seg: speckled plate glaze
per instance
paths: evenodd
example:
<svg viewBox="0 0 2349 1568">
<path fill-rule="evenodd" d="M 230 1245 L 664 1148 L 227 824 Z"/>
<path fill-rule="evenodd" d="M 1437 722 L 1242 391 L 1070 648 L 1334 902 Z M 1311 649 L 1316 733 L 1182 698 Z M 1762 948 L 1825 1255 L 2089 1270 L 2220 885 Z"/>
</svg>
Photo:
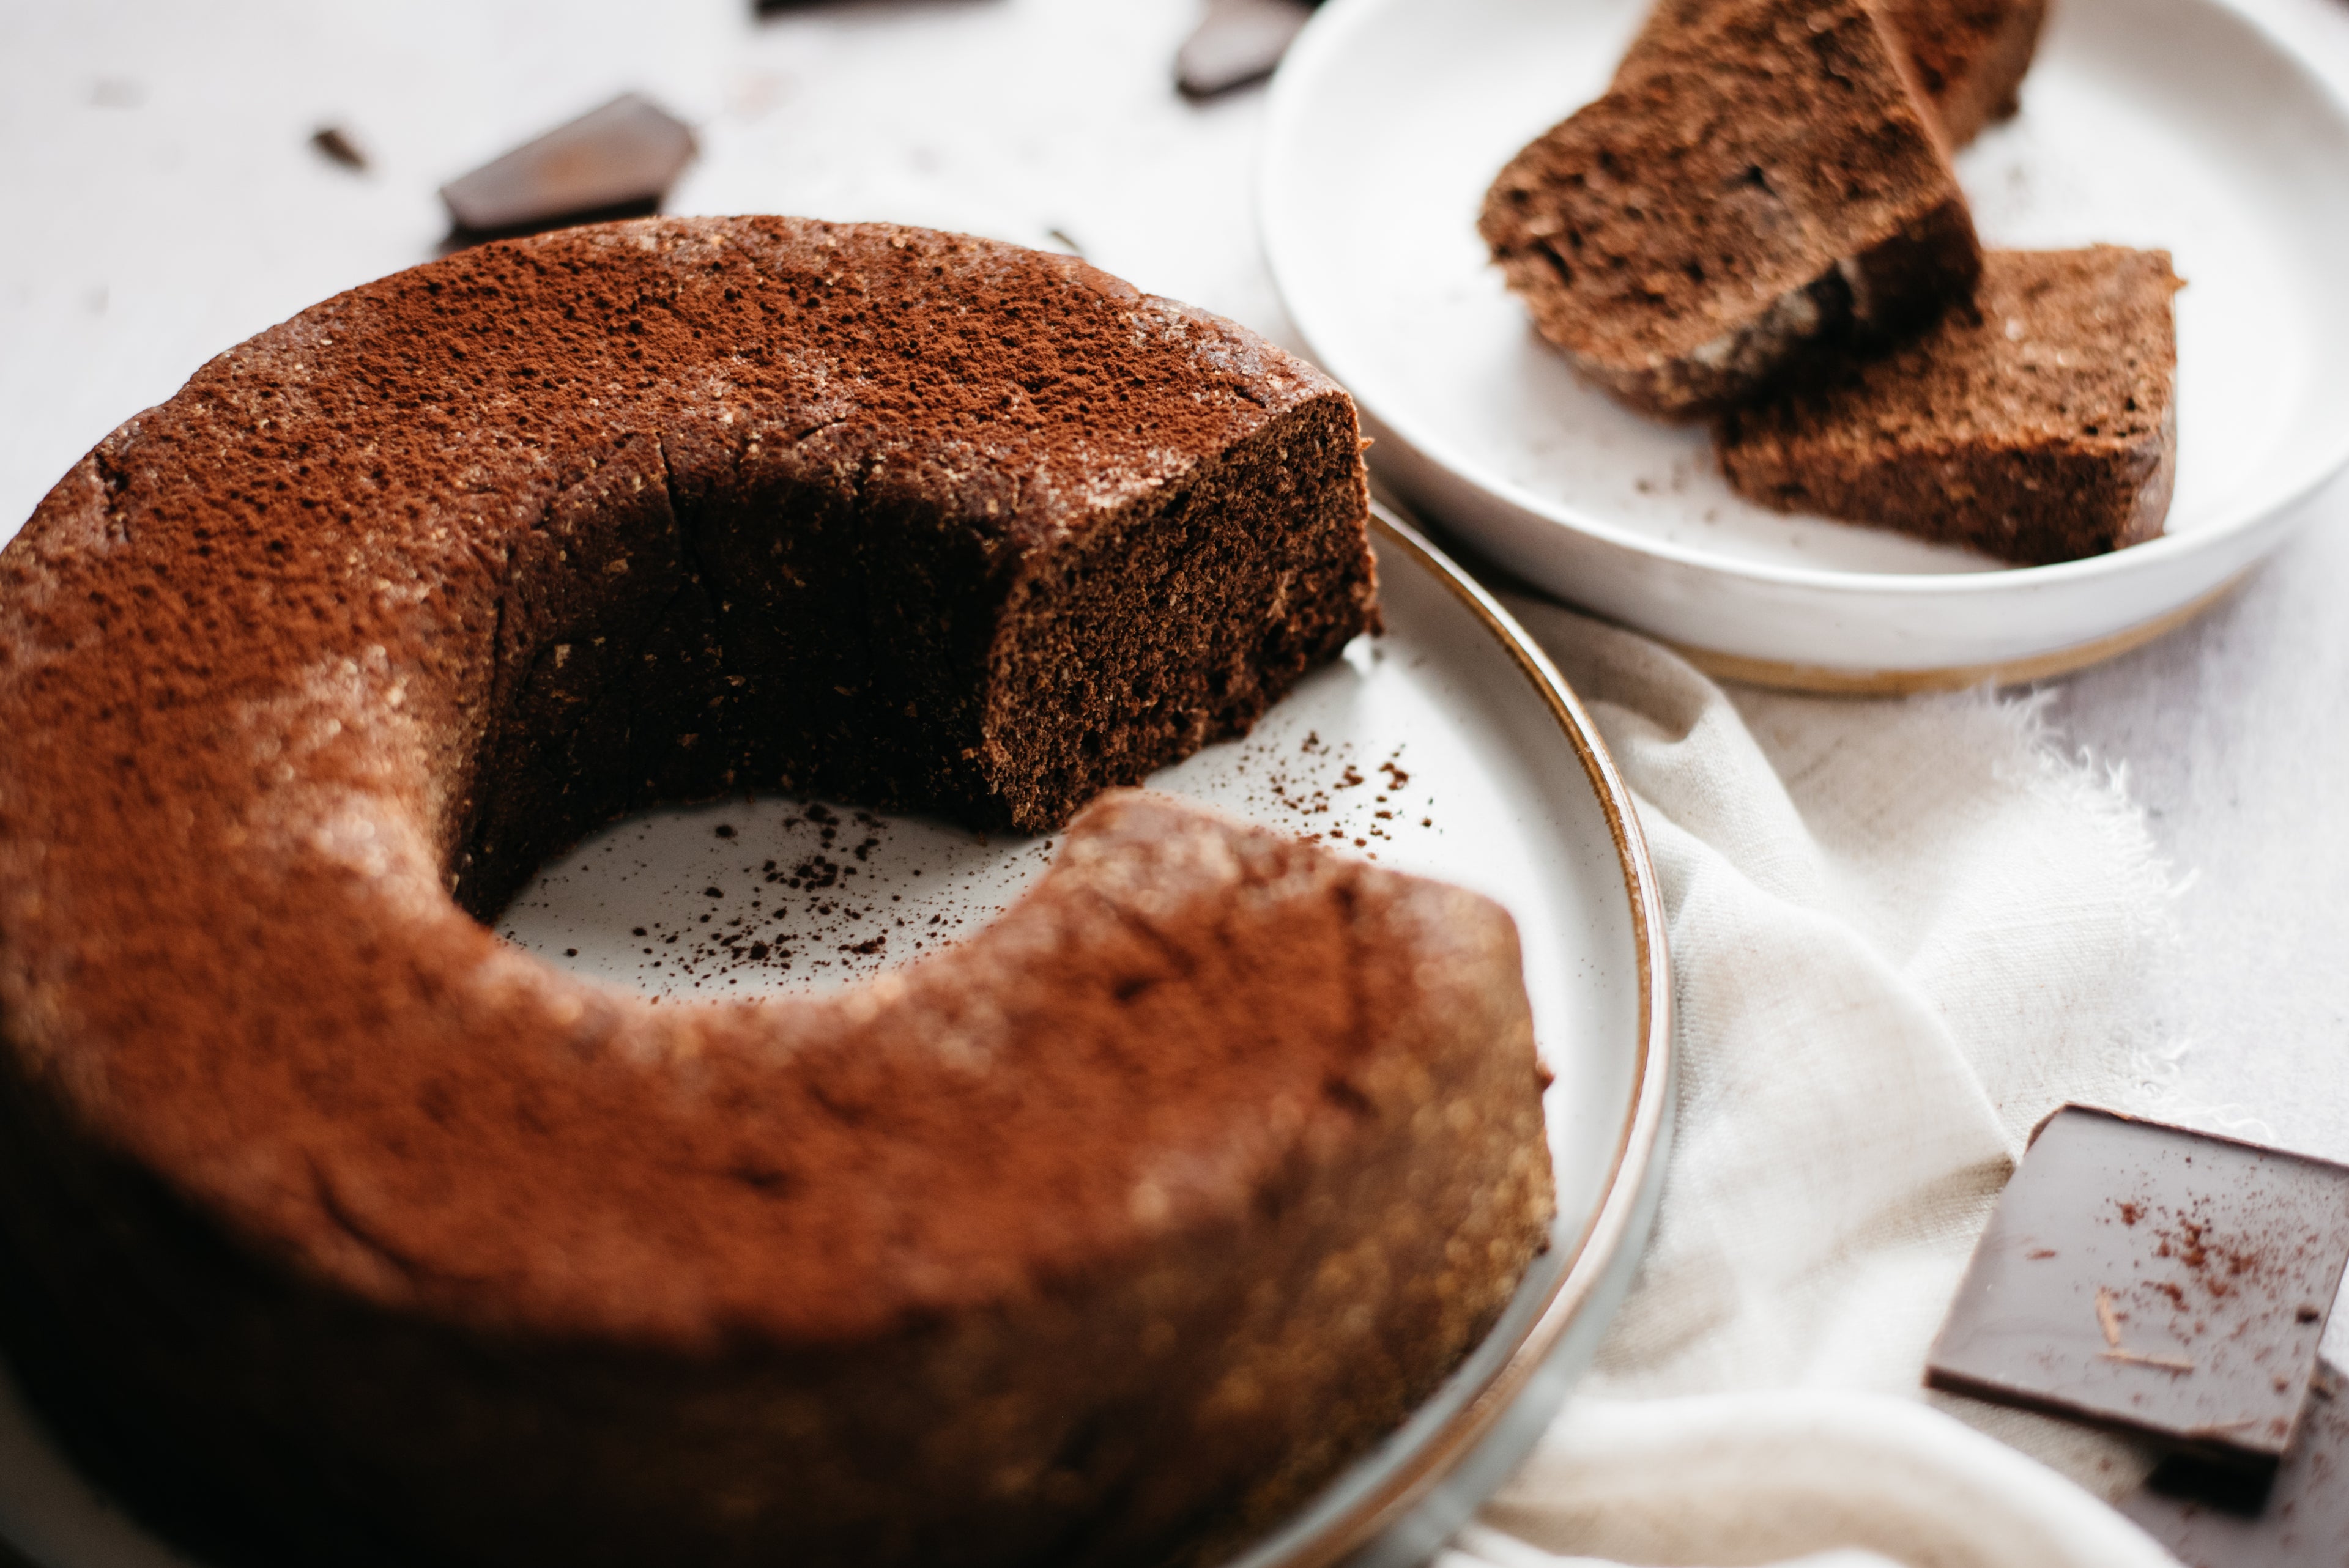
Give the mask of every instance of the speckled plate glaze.
<svg viewBox="0 0 2349 1568">
<path fill-rule="evenodd" d="M 2056 0 L 2017 118 L 1987 130 L 1957 161 L 1985 243 L 2040 249 L 2103 241 L 2169 249 L 2189 286 L 2178 297 L 2180 469 L 2166 538 L 2112 555 L 2026 570 L 1885 531 L 1764 511 L 1737 499 L 1715 471 L 1704 429 L 1650 423 L 1576 378 L 1506 291 L 1474 228 L 1485 189 L 1516 150 L 1603 88 L 1646 0 L 1339 0 L 1318 12 L 1276 79 L 1259 209 L 1267 253 L 1284 298 L 1317 357 L 1352 389 L 1381 441 L 1373 459 L 1397 488 L 1498 563 L 1563 596 L 1678 644 L 1716 673 L 1818 689 L 1895 689 L 2052 674 L 2124 650 L 2178 623 L 2214 598 L 2308 516 L 2304 500 L 2349 460 L 2349 293 L 2339 286 L 2339 258 L 2349 246 L 2349 109 L 2283 45 L 2220 0 Z"/>
<path fill-rule="evenodd" d="M 1495 896 L 1518 922 L 1540 1050 L 1557 1078 L 1545 1101 L 1561 1205 L 1552 1241 L 1495 1329 L 1422 1410 L 1231 1568 L 1318 1568 L 1349 1557 L 1383 1568 L 1421 1562 L 1505 1476 L 1555 1412 L 1621 1296 L 1654 1214 L 1671 1103 L 1670 984 L 1661 907 L 1630 799 L 1587 716 L 1547 660 L 1491 598 L 1401 521 L 1382 515 L 1376 529 L 1387 629 L 1307 680 L 1245 739 L 1211 748 L 1150 782 L 1240 815 Z M 915 958 L 999 913 L 1050 861 L 1052 841 L 980 837 L 930 820 L 766 798 L 651 814 L 616 825 L 543 870 L 500 920 L 502 933 L 553 963 L 679 1001 L 833 986 Z M 46 1568 L 191 1568 L 78 1477 L 5 1379 L 0 1379 L 0 1539 Z"/>
</svg>

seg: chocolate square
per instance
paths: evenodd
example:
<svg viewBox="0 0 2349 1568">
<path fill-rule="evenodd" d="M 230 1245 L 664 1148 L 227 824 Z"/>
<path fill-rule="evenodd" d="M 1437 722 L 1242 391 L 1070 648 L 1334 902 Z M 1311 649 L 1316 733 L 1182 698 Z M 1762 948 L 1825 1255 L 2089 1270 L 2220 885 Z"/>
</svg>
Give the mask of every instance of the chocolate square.
<svg viewBox="0 0 2349 1568">
<path fill-rule="evenodd" d="M 696 150 L 691 129 L 643 97 L 628 94 L 554 129 L 442 187 L 441 194 L 460 237 L 468 240 L 525 233 L 585 222 L 652 213 Z"/>
<path fill-rule="evenodd" d="M 2349 1167 L 2088 1108 L 2067 1106 L 2042 1124 L 1984 1233 L 1927 1366 L 1930 1386 L 2142 1435 L 2214 1462 L 2271 1470 L 2292 1446 L 2316 1364 L 2317 1347 L 2349 1254 Z"/>
</svg>

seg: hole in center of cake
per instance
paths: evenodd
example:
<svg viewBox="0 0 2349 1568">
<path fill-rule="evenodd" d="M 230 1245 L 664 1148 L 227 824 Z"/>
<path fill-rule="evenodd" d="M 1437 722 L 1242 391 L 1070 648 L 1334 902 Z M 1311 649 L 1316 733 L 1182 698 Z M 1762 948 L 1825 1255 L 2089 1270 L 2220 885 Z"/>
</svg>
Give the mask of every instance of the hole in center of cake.
<svg viewBox="0 0 2349 1568">
<path fill-rule="evenodd" d="M 559 967 L 667 998 L 713 1000 L 829 989 L 926 955 L 982 928 L 1041 874 L 1055 851 L 1057 839 L 981 834 L 935 820 L 820 801 L 763 796 L 645 812 L 612 824 L 538 869 L 494 921 L 500 934 Z"/>
</svg>

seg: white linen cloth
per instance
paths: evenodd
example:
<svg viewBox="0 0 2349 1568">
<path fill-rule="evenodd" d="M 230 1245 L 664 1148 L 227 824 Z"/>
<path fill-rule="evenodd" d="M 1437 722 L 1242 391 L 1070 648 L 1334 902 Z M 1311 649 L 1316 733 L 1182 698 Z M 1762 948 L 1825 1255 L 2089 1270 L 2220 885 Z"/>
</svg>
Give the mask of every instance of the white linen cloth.
<svg viewBox="0 0 2349 1568">
<path fill-rule="evenodd" d="M 1619 1553 L 1637 1563 L 1745 1564 L 1819 1553 L 1809 1564 L 2167 1564 L 2168 1557 L 2083 1489 L 1966 1429 L 1971 1422 L 2110 1499 L 2141 1480 L 2147 1460 L 2133 1446 L 2041 1418 L 1924 1394 L 1922 1363 L 1979 1233 L 2034 1122 L 2068 1099 L 2139 1107 L 2155 1098 L 2165 1064 L 2146 1036 L 2140 999 L 2170 943 L 2169 878 L 2121 780 L 2058 748 L 2042 697 L 1961 695 L 1867 701 L 1723 689 L 1658 643 L 1524 597 L 1509 603 L 1588 706 L 1633 793 L 1662 888 L 1674 961 L 1680 1072 L 1678 1126 L 1654 1238 L 1591 1375 L 1532 1459 L 1447 1557 L 1507 1568 Z"/>
</svg>

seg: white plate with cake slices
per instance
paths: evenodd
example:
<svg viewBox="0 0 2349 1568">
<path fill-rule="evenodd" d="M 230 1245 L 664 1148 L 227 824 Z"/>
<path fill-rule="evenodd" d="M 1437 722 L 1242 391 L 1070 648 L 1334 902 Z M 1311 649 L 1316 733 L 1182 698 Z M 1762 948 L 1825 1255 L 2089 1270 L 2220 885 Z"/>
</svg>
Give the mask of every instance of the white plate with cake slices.
<svg viewBox="0 0 2349 1568">
<path fill-rule="evenodd" d="M 1422 1562 L 1524 1456 L 1587 1361 L 1629 1281 L 1655 1211 L 1671 1101 L 1671 990 L 1661 905 L 1629 797 L 1588 717 L 1541 652 L 1486 594 L 1408 529 L 1382 518 L 1376 533 L 1386 627 L 1306 680 L 1242 739 L 1212 747 L 1148 782 L 1399 868 L 1470 886 L 1503 902 L 1518 923 L 1539 1049 L 1555 1080 L 1544 1099 L 1560 1204 L 1550 1250 L 1536 1261 L 1498 1325 L 1428 1403 L 1232 1568 L 1331 1563 L 1351 1551 L 1385 1568 Z M 702 999 L 834 986 L 913 959 L 988 921 L 1037 877 L 1051 856 L 1052 841 L 983 837 L 926 820 L 767 797 L 654 813 L 620 822 L 542 870 L 499 919 L 502 933 L 554 963 L 665 997 Z M 160 1568 L 187 1562 L 140 1530 L 77 1474 L 0 1374 L 0 1563 L 12 1547 L 45 1568 Z"/>
<path fill-rule="evenodd" d="M 1955 161 L 1985 245 L 2037 250 L 2104 242 L 2170 251 L 2188 286 L 2178 296 L 2178 480 L 2164 537 L 2107 555 L 2027 569 L 1881 530 L 1766 511 L 1735 496 L 1716 470 L 1706 429 L 1651 422 L 1577 377 L 1505 288 L 1475 227 L 1485 188 L 1519 148 L 1604 89 L 1647 0 L 1335 0 L 1309 24 L 1276 79 L 1261 197 L 1262 234 L 1278 285 L 1316 357 L 1352 389 L 1379 443 L 1372 459 L 1400 491 L 1498 566 L 1578 603 L 1673 642 L 1719 674 L 1823 689 L 1893 690 L 2053 674 L 2136 645 L 2208 605 L 2313 513 L 2311 500 L 2349 460 L 2349 294 L 2338 281 L 2349 242 L 2349 108 L 2284 45 L 2221 0 L 2055 0 L 2015 118 L 1987 129 Z"/>
</svg>

